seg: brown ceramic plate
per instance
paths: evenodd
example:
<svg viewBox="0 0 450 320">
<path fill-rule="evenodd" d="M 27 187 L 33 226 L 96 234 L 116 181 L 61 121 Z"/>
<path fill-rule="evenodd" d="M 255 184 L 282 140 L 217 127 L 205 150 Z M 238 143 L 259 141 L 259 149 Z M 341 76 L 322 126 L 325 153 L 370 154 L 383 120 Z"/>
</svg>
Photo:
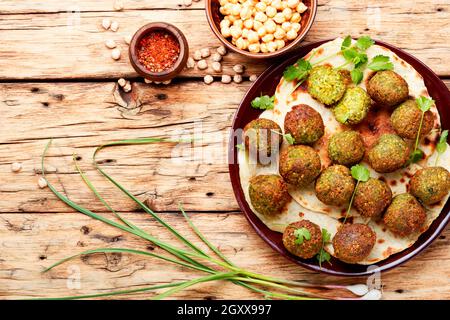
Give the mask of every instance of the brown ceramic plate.
<svg viewBox="0 0 450 320">
<path fill-rule="evenodd" d="M 450 200 L 446 203 L 440 215 L 432 224 L 426 232 L 422 234 L 413 246 L 386 259 L 372 266 L 354 265 L 344 263 L 334 258 L 331 261 L 332 265 L 325 263 L 321 269 L 315 259 L 304 260 L 289 254 L 282 244 L 282 234 L 271 230 L 262 223 L 252 211 L 246 201 L 240 182 L 236 148 L 237 140 L 232 133 L 229 143 L 229 168 L 231 181 L 237 201 L 249 222 L 256 231 L 272 248 L 283 256 L 308 269 L 338 276 L 363 276 L 391 269 L 407 261 L 421 252 L 436 239 L 446 226 L 450 218 Z M 298 59 L 304 56 L 313 49 L 330 40 L 326 40 L 307 45 L 300 48 L 288 58 L 273 65 L 266 70 L 250 88 L 244 97 L 235 115 L 231 130 L 242 129 L 249 122 L 258 117 L 261 111 L 250 107 L 251 101 L 262 93 L 272 95 L 282 76 L 283 71 L 287 66 L 292 64 Z M 432 70 L 411 55 L 393 46 L 378 40 L 376 43 L 391 50 L 411 65 L 422 75 L 429 93 L 435 101 L 441 117 L 442 126 L 445 130 L 450 128 L 450 93 L 446 86 Z"/>
</svg>

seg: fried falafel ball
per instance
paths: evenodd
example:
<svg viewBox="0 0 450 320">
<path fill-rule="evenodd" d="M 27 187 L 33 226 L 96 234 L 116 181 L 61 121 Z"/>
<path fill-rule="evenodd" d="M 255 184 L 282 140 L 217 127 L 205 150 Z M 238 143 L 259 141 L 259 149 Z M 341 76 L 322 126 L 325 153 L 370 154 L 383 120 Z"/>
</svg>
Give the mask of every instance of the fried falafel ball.
<svg viewBox="0 0 450 320">
<path fill-rule="evenodd" d="M 313 182 L 321 172 L 321 162 L 318 153 L 311 147 L 303 145 L 290 145 L 280 153 L 279 167 L 279 171 L 281 175 L 287 183 L 294 185 L 298 187 L 303 187 Z"/>
<path fill-rule="evenodd" d="M 398 235 L 404 237 L 416 232 L 418 232 L 425 222 L 426 218 L 426 213 L 424 207 L 419 203 L 415 197 L 408 193 L 403 193 L 394 197 L 391 204 L 387 209 L 383 218 L 383 221 L 389 230 Z"/>
<path fill-rule="evenodd" d="M 329 141 L 328 150 L 328 154 L 330 159 L 335 163 L 347 166 L 351 166 L 360 162 L 364 156 L 365 150 L 363 140 L 361 136 L 358 132 L 354 131 L 345 131 L 334 134 Z"/>
<path fill-rule="evenodd" d="M 385 134 L 380 137 L 378 143 L 368 152 L 368 157 L 370 164 L 374 170 L 380 173 L 388 173 L 393 172 L 401 168 L 405 165 L 409 158 L 410 151 L 408 146 L 405 141 L 397 135 L 391 134 Z"/>
<path fill-rule="evenodd" d="M 287 113 L 284 122 L 284 129 L 286 134 L 290 134 L 294 138 L 295 144 L 311 144 L 317 141 L 323 136 L 324 132 L 324 124 L 320 113 L 311 107 L 304 104 L 293 106 L 292 110 Z"/>
<path fill-rule="evenodd" d="M 281 136 L 282 132 L 280 126 L 272 120 L 262 118 L 258 118 L 250 122 L 244 127 L 243 134 L 243 138 L 246 150 L 249 150 L 250 156 L 263 164 L 268 164 L 271 155 L 278 150 L 282 142 Z"/>
<path fill-rule="evenodd" d="M 345 204 L 348 204 L 355 188 L 355 182 L 351 175 L 350 171 L 347 167 L 340 165 L 332 165 L 324 170 L 320 175 L 316 181 L 315 190 L 317 198 L 322 202 L 328 205 L 341 206 Z"/>
<path fill-rule="evenodd" d="M 346 86 L 345 81 L 340 72 L 336 69 L 329 65 L 319 65 L 311 69 L 307 82 L 309 94 L 314 98 L 326 105 L 330 105 L 334 104 L 340 100 L 343 96 L 346 90 Z"/>
<path fill-rule="evenodd" d="M 308 259 L 314 257 L 320 250 L 322 246 L 322 233 L 320 228 L 318 225 L 307 220 L 302 220 L 300 221 L 294 222 L 288 225 L 284 231 L 282 239 L 284 247 L 291 253 L 294 255 L 304 259 Z M 306 235 L 309 233 L 309 237 L 299 237 L 298 233 L 304 234 L 307 229 Z"/>
<path fill-rule="evenodd" d="M 383 71 L 378 71 L 369 81 L 367 87 L 368 93 L 372 99 L 381 105 L 391 107 L 395 106 L 403 102 L 408 98 L 409 94 L 409 88 L 407 82 L 399 75 L 393 71 L 389 70 L 385 70 Z"/>
<path fill-rule="evenodd" d="M 426 205 L 430 205 L 438 202 L 444 198 L 448 193 L 450 189 L 450 174 L 448 170 L 442 167 L 427 167 L 416 172 L 412 178 L 410 182 L 410 190 L 411 194 L 418 198 L 422 203 Z"/>
<path fill-rule="evenodd" d="M 419 129 L 422 113 L 419 109 L 415 100 L 409 99 L 403 103 L 398 106 L 393 112 L 391 116 L 391 123 L 393 127 L 399 136 L 403 138 L 410 139 L 415 139 L 417 135 Z M 427 135 L 433 128 L 434 122 L 434 114 L 429 110 L 424 113 L 420 136 L 423 137 Z"/>
<path fill-rule="evenodd" d="M 250 178 L 249 191 L 250 200 L 253 206 L 256 211 L 265 216 L 273 216 L 281 212 L 285 207 L 287 203 L 291 200 L 286 183 L 283 180 L 279 175 L 258 175 Z"/>
<path fill-rule="evenodd" d="M 347 89 L 343 97 L 337 105 L 333 108 L 333 112 L 337 121 L 343 124 L 349 125 L 353 125 L 357 124 L 363 120 L 367 115 L 371 105 L 371 100 L 369 96 L 365 90 L 360 87 L 354 87 Z"/>
<path fill-rule="evenodd" d="M 375 244 L 376 238 L 376 234 L 371 228 L 364 224 L 346 224 L 341 226 L 333 238 L 332 242 L 336 257 L 344 262 L 352 264 L 357 263 L 365 259 L 369 255 Z"/>
<path fill-rule="evenodd" d="M 353 205 L 360 214 L 362 216 L 370 218 L 379 218 L 392 201 L 392 192 L 389 186 L 384 182 L 378 179 L 370 178 L 365 182 L 360 182 L 357 187 L 355 193 Z"/>
</svg>

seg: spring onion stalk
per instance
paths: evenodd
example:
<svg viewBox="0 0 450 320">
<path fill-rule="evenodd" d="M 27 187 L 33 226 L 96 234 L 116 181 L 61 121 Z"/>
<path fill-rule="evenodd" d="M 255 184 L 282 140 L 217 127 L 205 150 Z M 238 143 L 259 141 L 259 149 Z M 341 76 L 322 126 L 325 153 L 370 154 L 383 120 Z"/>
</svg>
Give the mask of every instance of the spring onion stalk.
<svg viewBox="0 0 450 320">
<path fill-rule="evenodd" d="M 142 255 L 163 260 L 187 268 L 208 273 L 208 275 L 191 280 L 150 287 L 79 296 L 67 297 L 62 299 L 80 299 L 102 297 L 153 291 L 158 289 L 169 288 L 166 292 L 156 295 L 152 299 L 162 299 L 196 284 L 213 281 L 222 280 L 231 281 L 248 289 L 262 294 L 265 298 L 290 299 L 298 300 L 327 298 L 322 295 L 290 287 L 292 286 L 303 288 L 346 289 L 346 286 L 318 285 L 306 283 L 273 278 L 244 270 L 236 266 L 229 260 L 212 244 L 206 238 L 196 227 L 180 205 L 180 209 L 187 223 L 202 242 L 222 260 L 218 260 L 210 256 L 193 243 L 183 236 L 169 224 L 160 217 L 99 167 L 95 157 L 99 151 L 107 147 L 125 145 L 135 145 L 162 142 L 176 142 L 167 139 L 159 138 L 145 138 L 124 140 L 105 144 L 96 149 L 93 156 L 94 165 L 99 172 L 163 226 L 193 251 L 178 248 L 159 239 L 149 234 L 124 218 L 109 205 L 102 197 L 75 161 L 76 168 L 85 183 L 94 194 L 123 224 L 114 221 L 99 215 L 75 203 L 57 191 L 48 181 L 45 177 L 44 159 L 50 145 L 51 140 L 47 145 L 42 156 L 41 162 L 43 178 L 47 181 L 49 189 L 62 201 L 77 211 L 111 226 L 139 237 L 152 243 L 174 256 L 174 258 L 162 255 L 139 250 L 119 248 L 109 248 L 89 250 L 62 260 L 54 264 L 45 270 L 45 272 L 71 259 L 88 254 L 117 252 Z M 225 269 L 225 271 L 216 269 L 206 265 L 198 260 L 204 261 Z M 268 287 L 274 288 L 285 292 L 271 292 L 264 289 Z M 264 287 L 262 288 L 256 287 L 255 285 Z"/>
</svg>

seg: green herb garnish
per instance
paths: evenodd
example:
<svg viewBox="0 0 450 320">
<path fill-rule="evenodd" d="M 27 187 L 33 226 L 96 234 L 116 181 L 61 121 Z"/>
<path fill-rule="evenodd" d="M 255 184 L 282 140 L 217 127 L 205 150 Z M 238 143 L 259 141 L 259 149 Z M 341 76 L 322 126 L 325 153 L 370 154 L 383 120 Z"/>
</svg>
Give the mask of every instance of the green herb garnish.
<svg viewBox="0 0 450 320">
<path fill-rule="evenodd" d="M 368 65 L 367 67 L 372 70 L 377 71 L 387 70 L 391 70 L 395 67 L 394 66 L 392 62 L 390 62 L 390 58 L 388 56 L 380 55 L 376 55 Z"/>
<path fill-rule="evenodd" d="M 327 262 L 331 265 L 330 258 L 331 260 L 331 255 L 324 249 L 326 245 L 330 242 L 331 242 L 331 235 L 326 228 L 322 228 L 322 245 L 320 250 L 316 257 L 319 263 L 319 267 L 322 268 L 322 263 L 326 261 Z"/>
<path fill-rule="evenodd" d="M 251 106 L 256 109 L 269 110 L 274 108 L 275 94 L 274 96 L 262 95 L 264 96 L 257 97 L 251 102 Z"/>
<path fill-rule="evenodd" d="M 306 228 L 300 228 L 295 230 L 294 231 L 294 236 L 296 237 L 295 244 L 300 245 L 305 241 L 303 240 L 309 240 L 311 239 L 311 235 L 308 229 Z"/>
<path fill-rule="evenodd" d="M 370 172 L 365 166 L 358 164 L 351 167 L 351 174 L 354 179 L 358 181 L 357 182 L 350 200 L 343 223 L 345 224 L 346 220 L 347 219 L 351 209 L 356 192 L 357 189 L 360 182 L 365 182 L 369 180 L 370 176 Z"/>
<path fill-rule="evenodd" d="M 408 164 L 415 163 L 423 159 L 424 154 L 423 151 L 418 148 L 420 139 L 420 135 L 422 128 L 423 121 L 425 112 L 429 111 L 431 107 L 434 103 L 434 100 L 430 98 L 423 96 L 421 96 L 415 100 L 418 108 L 421 112 L 421 117 L 418 130 L 416 137 L 414 148 L 415 149 L 411 152 L 410 157 L 407 163 Z"/>
<path fill-rule="evenodd" d="M 287 81 L 291 81 L 295 80 L 300 81 L 306 79 L 309 74 L 309 72 L 312 68 L 312 66 L 310 62 L 302 58 L 301 58 L 293 65 L 288 66 L 285 71 L 284 70 L 283 76 Z"/>
<path fill-rule="evenodd" d="M 285 138 L 287 142 L 291 145 L 295 144 L 295 140 L 292 136 L 291 134 L 283 134 L 277 131 L 278 130 L 271 129 L 271 132 L 275 133 Z"/>
<path fill-rule="evenodd" d="M 353 83 L 358 84 L 362 81 L 363 77 L 363 72 L 360 68 L 356 68 L 351 71 L 351 78 Z"/>
<path fill-rule="evenodd" d="M 447 146 L 448 130 L 444 130 L 441 134 L 438 144 L 436 145 L 436 149 L 438 153 L 436 157 L 435 164 L 436 167 L 437 165 L 441 154 L 443 154 L 447 150 Z"/>
<path fill-rule="evenodd" d="M 240 143 L 242 144 L 237 144 L 236 147 L 237 149 L 243 151 L 241 150 L 245 150 L 245 148 L 244 144 Z"/>
</svg>

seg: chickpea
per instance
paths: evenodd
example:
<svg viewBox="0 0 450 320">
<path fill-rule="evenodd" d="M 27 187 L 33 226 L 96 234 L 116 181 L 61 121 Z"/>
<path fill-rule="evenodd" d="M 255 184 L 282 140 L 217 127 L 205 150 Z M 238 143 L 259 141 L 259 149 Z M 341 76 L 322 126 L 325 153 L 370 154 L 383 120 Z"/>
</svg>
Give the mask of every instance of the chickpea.
<svg viewBox="0 0 450 320">
<path fill-rule="evenodd" d="M 282 2 L 281 0 L 273 0 L 271 4 L 271 6 L 275 7 L 277 10 L 281 10 L 283 9 Z"/>
<path fill-rule="evenodd" d="M 309 8 L 302 2 L 300 2 L 296 8 L 296 11 L 299 13 L 303 13 Z"/>
<path fill-rule="evenodd" d="M 219 9 L 219 11 L 222 15 L 226 16 L 226 15 L 230 14 L 230 12 L 225 6 L 221 6 Z"/>
<path fill-rule="evenodd" d="M 286 8 L 282 11 L 283 16 L 284 14 L 285 20 L 290 20 L 293 14 L 292 9 L 288 7 Z"/>
<path fill-rule="evenodd" d="M 287 1 L 283 0 L 285 1 L 282 1 L 282 9 L 284 9 L 288 7 Z"/>
<path fill-rule="evenodd" d="M 245 27 L 242 31 L 242 35 L 240 35 L 244 38 L 248 38 L 249 29 L 245 29 Z"/>
<path fill-rule="evenodd" d="M 267 22 L 267 16 L 262 12 L 256 12 L 254 19 L 257 21 L 264 23 L 266 20 Z"/>
<path fill-rule="evenodd" d="M 231 35 L 230 28 L 228 27 L 223 27 L 225 28 L 221 28 L 221 34 L 226 38 L 230 37 Z"/>
<path fill-rule="evenodd" d="M 267 5 L 263 2 L 258 2 L 255 6 L 256 10 L 260 12 L 265 12 L 265 11 L 267 7 Z"/>
<path fill-rule="evenodd" d="M 280 12 L 276 14 L 273 19 L 276 23 L 281 24 L 286 21 L 285 16 L 284 17 L 283 13 Z"/>
<path fill-rule="evenodd" d="M 283 49 L 281 48 L 285 47 L 285 41 L 283 40 L 275 40 L 275 42 L 277 45 L 277 49 Z"/>
<path fill-rule="evenodd" d="M 273 41 L 269 41 L 271 42 L 267 43 L 267 48 L 270 53 L 271 51 L 271 53 L 276 51 L 277 49 L 277 44 Z"/>
<path fill-rule="evenodd" d="M 254 20 L 251 18 L 244 21 L 244 27 L 248 29 L 252 29 L 253 27 Z"/>
<path fill-rule="evenodd" d="M 241 37 L 236 40 L 236 47 L 242 50 L 246 50 L 247 49 L 249 44 L 248 40 L 246 40 Z"/>
<path fill-rule="evenodd" d="M 257 32 L 252 30 L 249 30 L 247 38 L 250 44 L 251 43 L 257 43 L 259 41 L 259 37 Z"/>
<path fill-rule="evenodd" d="M 266 9 L 266 14 L 269 18 L 273 18 L 276 14 L 277 13 L 277 9 L 276 8 L 272 6 L 268 6 Z"/>
<path fill-rule="evenodd" d="M 253 23 L 253 29 L 256 31 L 263 26 L 263 23 L 259 21 L 255 20 Z"/>
<path fill-rule="evenodd" d="M 283 22 L 281 26 L 282 29 L 287 32 L 288 31 L 291 29 L 291 23 L 289 22 Z"/>
<path fill-rule="evenodd" d="M 234 4 L 231 10 L 231 14 L 235 16 L 238 16 L 240 13 L 241 9 L 241 5 L 239 4 Z"/>
<path fill-rule="evenodd" d="M 235 26 L 241 29 L 243 29 L 243 21 L 239 19 L 233 22 L 233 26 Z"/>
<path fill-rule="evenodd" d="M 263 53 L 267 53 L 268 51 L 267 44 L 265 43 L 261 43 L 260 46 L 260 51 Z"/>
<path fill-rule="evenodd" d="M 298 23 L 293 23 L 291 24 L 292 28 L 291 29 L 297 32 L 298 34 L 298 31 L 301 29 L 301 25 Z"/>
<path fill-rule="evenodd" d="M 267 32 L 265 27 L 263 26 L 260 28 L 259 28 L 257 32 L 259 37 L 261 37 L 261 38 L 265 35 L 266 35 Z"/>
<path fill-rule="evenodd" d="M 300 2 L 299 0 L 288 0 L 287 3 L 289 8 L 293 9 L 297 7 Z"/>
<path fill-rule="evenodd" d="M 246 20 L 251 18 L 252 16 L 252 11 L 250 7 L 243 7 L 240 12 L 240 17 L 242 20 Z"/>
<path fill-rule="evenodd" d="M 270 5 L 270 2 L 271 4 L 272 0 L 261 0 L 262 3 L 263 1 L 266 5 Z"/>
<path fill-rule="evenodd" d="M 286 38 L 289 40 L 295 40 L 293 39 L 297 38 L 297 30 L 296 32 L 293 28 L 286 33 Z"/>
<path fill-rule="evenodd" d="M 233 38 L 239 38 L 242 34 L 242 29 L 241 29 L 238 27 L 233 25 L 228 29 L 230 29 L 230 33 Z"/>
<path fill-rule="evenodd" d="M 253 53 L 259 53 L 260 51 L 260 44 L 258 43 L 253 43 L 248 46 L 248 50 Z"/>
<path fill-rule="evenodd" d="M 239 19 L 238 18 L 237 16 L 230 15 L 226 17 L 228 18 L 228 19 L 231 23 L 235 23 L 233 22 Z"/>
<path fill-rule="evenodd" d="M 220 0 L 219 3 L 222 7 L 223 6 L 227 3 L 228 3 L 228 0 Z"/>
<path fill-rule="evenodd" d="M 276 29 L 277 25 L 276 24 L 272 19 L 268 19 L 264 24 L 265 27 L 267 31 L 267 33 L 274 33 Z"/>
<path fill-rule="evenodd" d="M 226 27 L 230 27 L 231 24 L 229 20 L 225 20 L 225 19 L 220 22 L 220 27 L 222 28 Z"/>
<path fill-rule="evenodd" d="M 274 33 L 274 35 L 273 33 L 275 39 L 280 40 L 284 39 L 286 36 L 286 32 L 281 27 L 277 27 L 276 31 Z"/>
<path fill-rule="evenodd" d="M 270 42 L 274 40 L 274 35 L 272 34 L 267 34 L 261 38 L 262 41 L 266 43 Z"/>
</svg>

